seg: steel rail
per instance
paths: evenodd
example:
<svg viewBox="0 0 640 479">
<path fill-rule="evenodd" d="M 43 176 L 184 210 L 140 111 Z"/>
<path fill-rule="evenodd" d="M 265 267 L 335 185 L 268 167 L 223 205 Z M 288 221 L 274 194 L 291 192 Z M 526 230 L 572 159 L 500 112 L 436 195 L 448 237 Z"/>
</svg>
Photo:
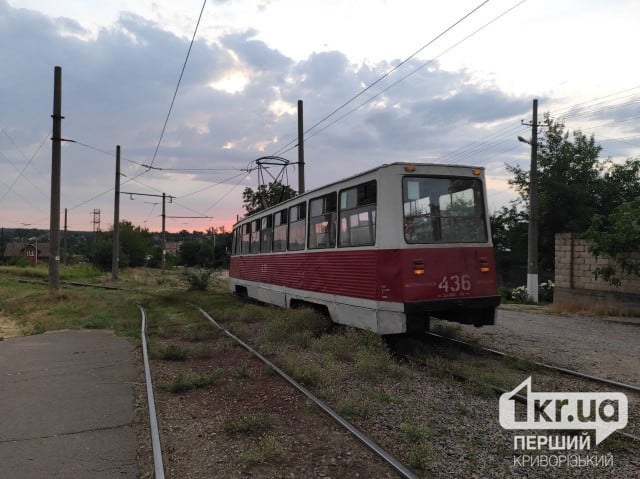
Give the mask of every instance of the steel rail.
<svg viewBox="0 0 640 479">
<path fill-rule="evenodd" d="M 147 331 L 146 324 L 147 315 L 145 310 L 142 306 L 137 304 L 142 316 L 141 335 L 146 385 L 150 422 L 154 467 L 155 479 L 163 479 L 165 478 L 161 447 L 156 413 L 154 396 L 151 378 L 146 335 Z"/>
<path fill-rule="evenodd" d="M 605 384 L 638 393 L 640 393 L 640 387 L 633 385 L 595 376 L 565 368 L 518 357 L 513 355 L 482 346 L 473 345 L 457 339 L 451 338 L 430 332 L 426 335 L 434 337 L 440 340 L 446 340 L 473 350 L 480 350 L 504 358 L 511 358 L 523 360 L 535 366 L 554 371 L 588 380 L 594 382 Z"/>
<path fill-rule="evenodd" d="M 403 477 L 407 479 L 417 479 L 416 475 L 393 456 L 341 416 L 334 411 L 325 403 L 285 372 L 278 367 L 268 359 L 242 340 L 230 332 L 217 322 L 206 312 L 202 308 L 195 306 L 210 322 L 258 358 L 277 373 L 299 391 L 312 401 L 333 419 L 350 432 L 359 440 L 391 466 Z"/>
</svg>

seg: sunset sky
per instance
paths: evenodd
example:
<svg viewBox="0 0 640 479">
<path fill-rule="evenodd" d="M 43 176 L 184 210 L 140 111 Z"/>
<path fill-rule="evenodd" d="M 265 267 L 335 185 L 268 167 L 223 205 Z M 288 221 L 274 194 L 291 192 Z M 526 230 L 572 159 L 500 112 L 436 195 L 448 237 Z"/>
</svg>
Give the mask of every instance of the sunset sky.
<svg viewBox="0 0 640 479">
<path fill-rule="evenodd" d="M 640 3 L 635 1 L 471 1 L 441 2 L 421 0 L 227 0 L 201 1 L 0 0 L 0 227 L 49 228 L 53 70 L 62 66 L 62 137 L 68 140 L 62 150 L 62 210 L 67 207 L 70 230 L 92 230 L 93 209 L 101 209 L 101 229 L 110 229 L 113 222 L 115 147 L 122 145 L 122 191 L 176 197 L 167 207 L 168 217 L 208 216 L 213 218 L 167 218 L 167 230 L 203 230 L 212 226 L 231 226 L 242 209 L 242 189 L 258 187 L 258 174 L 247 169 L 257 157 L 278 154 L 295 163 L 297 134 L 296 100 L 304 100 L 306 179 L 307 190 L 382 164 L 398 161 L 467 164 L 486 167 L 490 211 L 495 211 L 515 198 L 504 163 L 528 166 L 529 150 L 516 136 L 528 136 L 532 99 L 539 98 L 540 117 L 547 112 L 573 130 L 593 135 L 603 148 L 601 157 L 622 160 L 640 155 L 640 83 L 635 52 Z M 122 195 L 120 217 L 156 232 L 161 228 L 161 205 L 158 197 Z M 201 10 L 202 16 L 161 142 L 161 134 Z M 290 186 L 297 190 L 297 169 L 288 168 Z"/>
</svg>

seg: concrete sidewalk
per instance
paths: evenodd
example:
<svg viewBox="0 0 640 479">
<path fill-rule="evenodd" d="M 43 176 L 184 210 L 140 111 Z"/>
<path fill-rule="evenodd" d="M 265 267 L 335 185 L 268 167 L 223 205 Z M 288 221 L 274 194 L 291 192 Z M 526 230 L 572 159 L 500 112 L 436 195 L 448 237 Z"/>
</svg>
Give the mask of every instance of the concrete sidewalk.
<svg viewBox="0 0 640 479">
<path fill-rule="evenodd" d="M 57 478 L 71 479 L 136 478 L 138 474 L 136 458 L 137 446 L 133 384 L 137 375 L 133 352 L 135 348 L 131 341 L 104 331 L 65 331 L 11 339 L 0 342 L 0 478 L 22 479 Z"/>
</svg>

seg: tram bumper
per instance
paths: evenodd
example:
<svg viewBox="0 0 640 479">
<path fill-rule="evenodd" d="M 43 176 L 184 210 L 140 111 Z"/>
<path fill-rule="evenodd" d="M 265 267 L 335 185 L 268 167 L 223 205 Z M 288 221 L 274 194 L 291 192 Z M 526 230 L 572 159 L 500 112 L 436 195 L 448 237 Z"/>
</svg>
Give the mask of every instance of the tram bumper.
<svg viewBox="0 0 640 479">
<path fill-rule="evenodd" d="M 499 305 L 501 299 L 499 295 L 494 296 L 463 298 L 451 298 L 436 300 L 405 302 L 404 309 L 407 319 L 407 327 L 411 321 L 417 321 L 421 322 L 430 317 L 466 324 L 471 324 L 477 327 L 495 324 L 495 319 L 496 309 Z"/>
</svg>

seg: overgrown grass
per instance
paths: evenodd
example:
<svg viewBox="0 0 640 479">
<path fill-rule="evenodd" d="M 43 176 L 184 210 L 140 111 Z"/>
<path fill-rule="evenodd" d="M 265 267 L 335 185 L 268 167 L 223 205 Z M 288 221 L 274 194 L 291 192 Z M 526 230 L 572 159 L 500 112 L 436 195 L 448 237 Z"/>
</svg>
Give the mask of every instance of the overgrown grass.
<svg viewBox="0 0 640 479">
<path fill-rule="evenodd" d="M 312 337 L 319 337 L 324 333 L 328 331 L 331 325 L 330 320 L 320 314 L 316 310 L 308 309 L 284 310 L 280 309 L 276 313 L 267 318 L 264 340 L 272 342 L 287 342 L 292 340 L 300 346 L 307 347 L 311 344 Z"/>
<path fill-rule="evenodd" d="M 165 347 L 161 347 L 155 352 L 154 357 L 164 360 L 169 361 L 181 361 L 186 360 L 189 355 L 189 351 L 185 348 L 181 346 L 172 344 Z"/>
<path fill-rule="evenodd" d="M 432 464 L 434 457 L 433 447 L 428 443 L 421 443 L 410 447 L 407 453 L 407 459 L 409 467 L 419 470 L 423 470 L 428 468 Z"/>
<path fill-rule="evenodd" d="M 460 337 L 461 328 L 459 325 L 445 322 L 437 321 L 433 321 L 430 329 L 432 333 L 438 334 L 444 337 L 454 339 Z"/>
<path fill-rule="evenodd" d="M 357 418 L 366 418 L 375 413 L 375 408 L 371 401 L 360 399 L 362 398 L 347 398 L 339 401 L 336 407 L 336 412 L 348 419 Z"/>
<path fill-rule="evenodd" d="M 211 323 L 200 316 L 199 320 L 188 324 L 184 328 L 183 338 L 192 342 L 198 342 L 214 338 L 220 337 L 222 334 L 221 330 Z"/>
<path fill-rule="evenodd" d="M 279 439 L 270 436 L 259 439 L 258 443 L 251 446 L 239 455 L 239 459 L 242 464 L 249 466 L 260 464 L 277 464 L 283 461 L 286 455 L 286 448 L 277 440 Z"/>
<path fill-rule="evenodd" d="M 292 355 L 286 355 L 281 359 L 282 365 L 284 370 L 302 384 L 308 387 L 315 388 L 325 386 L 330 382 L 331 375 L 325 366 L 316 362 L 309 362 L 301 361 Z"/>
<path fill-rule="evenodd" d="M 214 370 L 214 371 L 206 374 L 194 372 L 189 372 L 180 374 L 169 381 L 162 382 L 158 384 L 159 389 L 172 393 L 181 393 L 197 389 L 206 387 L 213 384 L 218 379 L 222 376 L 223 372 L 220 370 Z"/>
<path fill-rule="evenodd" d="M 433 432 L 426 427 L 420 424 L 413 416 L 405 415 L 400 425 L 400 430 L 408 443 L 409 447 L 406 453 L 408 464 L 412 468 L 421 470 L 429 467 L 433 460 L 434 454 L 429 439 Z"/>
<path fill-rule="evenodd" d="M 139 338 L 140 314 L 134 302 L 138 297 L 121 292 L 101 289 L 61 287 L 58 294 L 50 294 L 47 285 L 20 282 L 12 279 L 5 279 L 0 282 L 0 301 L 3 315 L 19 325 L 24 334 L 37 334 L 49 331 L 72 329 L 112 329 L 116 334 Z"/>
<path fill-rule="evenodd" d="M 270 429 L 271 427 L 271 421 L 268 415 L 261 413 L 256 413 L 251 415 L 235 418 L 227 418 L 223 424 L 223 429 L 226 433 L 233 434 L 239 434 L 252 435 L 262 433 Z"/>
</svg>

